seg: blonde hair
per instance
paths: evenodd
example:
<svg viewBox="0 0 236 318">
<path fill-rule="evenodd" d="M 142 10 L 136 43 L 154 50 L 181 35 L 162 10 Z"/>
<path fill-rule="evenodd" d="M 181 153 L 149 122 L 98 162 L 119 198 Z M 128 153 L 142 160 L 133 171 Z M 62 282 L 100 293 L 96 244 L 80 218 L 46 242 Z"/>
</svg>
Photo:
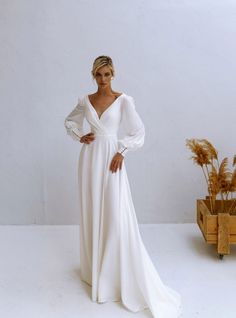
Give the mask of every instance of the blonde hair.
<svg viewBox="0 0 236 318">
<path fill-rule="evenodd" d="M 96 58 L 93 63 L 93 67 L 91 73 L 94 79 L 95 77 L 96 72 L 100 67 L 104 66 L 108 66 L 111 71 L 113 77 L 115 73 L 113 62 L 112 60 L 109 56 L 101 55 Z"/>
</svg>

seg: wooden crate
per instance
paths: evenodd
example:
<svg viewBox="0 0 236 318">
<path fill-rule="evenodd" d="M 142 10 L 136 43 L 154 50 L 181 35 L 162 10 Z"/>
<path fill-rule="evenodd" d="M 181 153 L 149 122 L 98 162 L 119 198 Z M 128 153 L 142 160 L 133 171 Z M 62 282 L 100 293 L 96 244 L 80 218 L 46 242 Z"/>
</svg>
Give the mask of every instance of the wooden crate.
<svg viewBox="0 0 236 318">
<path fill-rule="evenodd" d="M 210 244 L 216 244 L 218 253 L 221 260 L 225 254 L 230 254 L 230 244 L 236 244 L 236 206 L 231 214 L 227 213 L 221 213 L 221 201 L 216 199 L 216 212 L 212 215 L 210 208 L 210 203 L 208 199 L 197 199 L 197 222 L 206 242 Z M 226 208 L 232 204 L 232 200 L 228 200 L 225 202 Z"/>
</svg>

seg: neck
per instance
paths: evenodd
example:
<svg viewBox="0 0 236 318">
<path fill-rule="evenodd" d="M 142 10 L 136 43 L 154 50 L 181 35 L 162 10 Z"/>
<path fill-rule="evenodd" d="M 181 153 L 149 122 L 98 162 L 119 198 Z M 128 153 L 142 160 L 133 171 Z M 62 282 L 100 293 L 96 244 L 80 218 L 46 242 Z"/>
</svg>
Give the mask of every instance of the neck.
<svg viewBox="0 0 236 318">
<path fill-rule="evenodd" d="M 98 94 L 96 95 L 105 96 L 109 96 L 113 95 L 113 91 L 111 87 L 109 86 L 105 88 L 98 87 L 98 89 L 96 93 Z"/>
</svg>

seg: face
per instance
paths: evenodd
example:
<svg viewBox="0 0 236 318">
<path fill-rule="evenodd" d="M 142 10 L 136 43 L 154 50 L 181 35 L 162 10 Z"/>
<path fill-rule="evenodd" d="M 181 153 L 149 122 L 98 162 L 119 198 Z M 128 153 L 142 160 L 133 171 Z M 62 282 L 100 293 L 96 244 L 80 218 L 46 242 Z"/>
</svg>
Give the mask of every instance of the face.
<svg viewBox="0 0 236 318">
<path fill-rule="evenodd" d="M 95 78 L 97 83 L 99 87 L 104 88 L 108 85 L 110 85 L 112 74 L 112 73 L 108 66 L 102 66 L 96 71 Z"/>
</svg>

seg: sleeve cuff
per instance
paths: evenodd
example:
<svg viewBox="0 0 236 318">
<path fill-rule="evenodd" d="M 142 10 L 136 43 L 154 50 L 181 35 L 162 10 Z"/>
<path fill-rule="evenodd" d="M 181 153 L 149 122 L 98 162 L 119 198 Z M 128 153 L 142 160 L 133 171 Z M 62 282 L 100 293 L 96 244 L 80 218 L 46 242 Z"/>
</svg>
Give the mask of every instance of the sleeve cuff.
<svg viewBox="0 0 236 318">
<path fill-rule="evenodd" d="M 121 153 L 123 156 L 124 158 L 126 154 L 128 150 L 128 148 L 126 147 L 122 147 L 120 148 L 119 148 L 117 152 Z"/>
<path fill-rule="evenodd" d="M 77 128 L 73 128 L 72 127 L 71 132 L 80 139 L 83 135 L 82 131 L 81 133 Z"/>
<path fill-rule="evenodd" d="M 79 131 L 78 130 L 77 128 L 70 128 L 72 129 L 67 129 L 67 134 L 71 136 L 73 140 L 74 139 L 76 141 L 80 141 L 81 138 L 83 134 Z"/>
</svg>

